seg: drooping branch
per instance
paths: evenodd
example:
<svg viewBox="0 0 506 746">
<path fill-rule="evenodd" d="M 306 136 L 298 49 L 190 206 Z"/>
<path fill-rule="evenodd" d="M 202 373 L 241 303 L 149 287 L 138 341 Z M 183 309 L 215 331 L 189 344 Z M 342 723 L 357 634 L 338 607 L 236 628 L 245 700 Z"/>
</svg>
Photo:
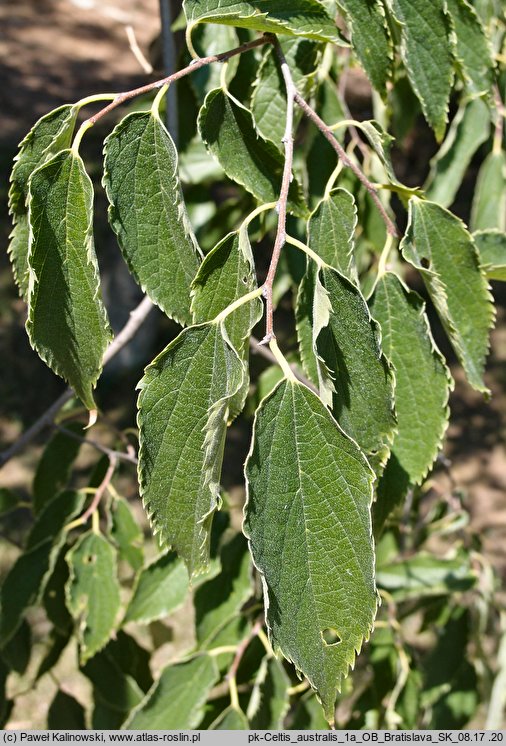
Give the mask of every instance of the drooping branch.
<svg viewBox="0 0 506 746">
<path fill-rule="evenodd" d="M 68 388 L 61 395 L 39 418 L 31 427 L 27 430 L 7 449 L 0 454 L 0 468 L 6 463 L 25 448 L 41 431 L 52 424 L 57 414 L 62 408 L 74 395 L 73 389 Z M 104 366 L 132 339 L 151 311 L 154 307 L 149 298 L 145 297 L 141 302 L 131 313 L 128 321 L 106 350 L 103 360 Z"/>
<path fill-rule="evenodd" d="M 235 48 L 225 52 L 200 58 L 194 60 L 186 67 L 159 80 L 147 84 L 138 88 L 121 93 L 116 96 L 113 101 L 87 120 L 81 126 L 81 130 L 85 130 L 92 126 L 103 117 L 123 103 L 133 98 L 160 88 L 170 84 L 188 75 L 201 68 L 213 63 L 220 62 L 225 62 L 231 58 L 258 47 L 272 42 L 272 38 L 267 34 L 259 38 L 243 44 Z"/>
<path fill-rule="evenodd" d="M 369 180 L 358 166 L 351 160 L 330 129 L 315 111 L 309 105 L 297 91 L 294 97 L 295 101 L 300 107 L 306 116 L 313 122 L 336 152 L 342 163 L 351 170 L 367 190 L 371 196 L 386 226 L 388 233 L 395 237 L 399 236 L 396 226 L 388 215 L 379 197 L 377 189 Z"/>
<path fill-rule="evenodd" d="M 53 423 L 53 428 L 73 440 L 89 446 L 102 453 L 110 458 L 114 458 L 136 464 L 139 462 L 135 454 L 135 449 L 130 445 L 131 452 L 118 451 L 110 448 L 92 439 L 83 437 L 65 427 Z"/>
<path fill-rule="evenodd" d="M 82 525 L 86 524 L 89 519 L 96 511 L 113 477 L 117 464 L 117 459 L 115 455 L 111 455 L 109 458 L 109 465 L 105 475 L 102 481 L 98 487 L 89 506 L 81 516 L 73 522 L 72 526 Z"/>
<path fill-rule="evenodd" d="M 263 294 L 266 301 L 266 333 L 260 344 L 267 344 L 275 337 L 273 327 L 273 284 L 281 252 L 286 240 L 286 225 L 289 189 L 293 177 L 292 175 L 294 148 L 293 133 L 294 109 L 294 101 L 297 94 L 290 70 L 280 45 L 276 37 L 270 37 L 273 41 L 274 47 L 279 60 L 286 90 L 287 106 L 285 129 L 283 139 L 285 158 L 280 194 L 277 206 L 278 220 L 276 235 L 271 259 L 266 279 L 263 286 Z"/>
</svg>

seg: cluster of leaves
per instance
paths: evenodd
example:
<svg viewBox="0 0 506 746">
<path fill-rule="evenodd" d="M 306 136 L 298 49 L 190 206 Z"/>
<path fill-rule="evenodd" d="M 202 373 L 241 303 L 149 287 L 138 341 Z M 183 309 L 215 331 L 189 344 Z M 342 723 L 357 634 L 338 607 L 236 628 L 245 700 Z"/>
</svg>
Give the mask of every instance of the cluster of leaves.
<svg viewBox="0 0 506 746">
<path fill-rule="evenodd" d="M 336 695 L 376 620 L 379 587 L 384 589 L 397 625 L 379 623 L 367 655 L 381 687 L 345 685 L 341 700 L 350 704 L 347 724 L 450 727 L 471 717 L 477 704 L 470 693 L 467 648 L 473 626 L 472 612 L 448 600 L 449 592 L 469 590 L 477 580 L 466 551 L 440 562 L 422 550 L 432 521 L 445 525 L 456 517 L 432 516 L 414 542 L 415 557 L 398 561 L 399 533 L 389 529 L 374 549 L 393 510 L 421 488 L 436 459 L 448 423 L 449 369 L 432 336 L 424 301 L 404 280 L 416 268 L 471 386 L 486 394 L 483 375 L 494 313 L 487 279 L 506 278 L 506 185 L 501 102 L 504 25 L 494 1 L 442 0 L 226 2 L 185 0 L 188 48 L 202 56 L 246 45 L 220 69 L 193 65 L 177 84 L 183 128 L 178 149 L 161 120 L 164 86 L 146 109 L 129 113 L 105 140 L 103 182 L 110 204 L 109 219 L 132 275 L 153 302 L 185 329 L 145 369 L 138 402 L 140 491 L 150 524 L 164 550 L 144 566 L 142 534 L 124 499 L 105 504 L 102 530 L 95 511 L 92 530 L 74 536 L 89 493 L 111 489 L 107 459 L 99 464 L 84 492 L 66 489 L 79 441 L 61 432 L 50 445 L 34 479 L 33 527 L 1 590 L 0 641 L 4 672 L 15 669 L 28 632 L 25 610 L 40 602 L 53 626 L 52 643 L 36 675 L 50 671 L 73 636 L 78 642 L 81 671 L 92 681 L 95 697 L 93 727 L 172 728 L 321 727 L 324 721 L 311 691 L 296 698 L 289 714 L 295 671 L 306 678 L 322 704 L 325 721 L 334 722 Z M 96 409 L 93 393 L 111 337 L 93 242 L 93 188 L 78 150 L 91 119 L 74 135 L 77 117 L 88 100 L 56 109 L 38 122 L 22 143 L 12 174 L 10 203 L 14 226 L 9 252 L 19 290 L 28 305 L 27 333 L 36 352 L 92 412 Z M 287 246 L 271 290 L 277 303 L 291 290 L 297 342 L 289 364 L 271 339 L 274 362 L 250 388 L 249 347 L 253 329 L 263 318 L 260 250 L 273 240 L 281 200 L 288 208 Z M 196 653 L 164 669 L 153 684 L 148 653 L 123 626 L 163 619 L 186 600 L 191 579 L 196 616 Z M 246 471 L 245 537 L 224 526 L 220 480 L 227 426 L 256 400 L 258 405 Z M 452 95 L 457 109 L 422 192 L 398 181 L 391 162 L 392 132 L 402 141 L 419 110 L 442 141 Z M 337 12 L 346 23 L 353 51 L 377 92 L 375 121 L 352 121 L 339 85 L 350 65 L 346 39 L 334 23 Z M 289 190 L 281 190 L 288 149 L 284 130 L 292 109 L 284 67 L 325 125 L 317 129 L 295 112 L 296 150 Z M 486 143 L 491 145 L 479 173 L 470 229 L 449 211 L 474 153 Z M 419 654 L 405 642 L 402 622 L 417 613 L 426 627 L 439 622 L 445 635 L 429 655 Z M 60 723 L 63 710 L 85 723 L 82 708 L 61 690 L 50 708 L 49 724 Z M 407 228 L 395 255 L 396 238 L 387 234 L 394 196 L 399 210 L 407 209 Z M 268 637 L 259 632 L 257 575 L 262 579 Z M 440 670 L 439 646 L 455 644 L 453 669 Z M 215 687 L 231 665 L 229 704 Z M 202 184 L 220 195 L 218 207 L 202 199 Z M 339 163 L 328 137 L 347 149 Z M 117 566 L 130 568 L 120 587 Z M 273 650 L 295 666 L 290 669 L 273 655 Z M 256 42 L 259 31 L 277 35 Z"/>
</svg>

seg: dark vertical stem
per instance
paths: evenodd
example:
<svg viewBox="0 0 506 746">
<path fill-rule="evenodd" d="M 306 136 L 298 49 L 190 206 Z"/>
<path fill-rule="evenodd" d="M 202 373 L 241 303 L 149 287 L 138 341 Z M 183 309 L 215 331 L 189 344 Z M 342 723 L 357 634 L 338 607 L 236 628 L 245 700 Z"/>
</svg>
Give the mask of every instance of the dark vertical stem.
<svg viewBox="0 0 506 746">
<path fill-rule="evenodd" d="M 176 69 L 176 53 L 175 38 L 171 28 L 172 18 L 170 0 L 159 0 L 160 7 L 162 50 L 164 70 L 166 76 L 172 75 Z M 176 85 L 170 85 L 167 93 L 166 100 L 166 125 L 176 145 L 178 144 L 178 113 L 177 90 Z"/>
</svg>

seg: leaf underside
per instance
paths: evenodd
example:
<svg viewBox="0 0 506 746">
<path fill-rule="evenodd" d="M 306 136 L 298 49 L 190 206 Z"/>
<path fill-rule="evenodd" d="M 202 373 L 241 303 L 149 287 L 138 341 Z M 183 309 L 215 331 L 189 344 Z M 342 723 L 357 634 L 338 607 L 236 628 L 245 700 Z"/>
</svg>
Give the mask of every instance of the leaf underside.
<svg viewBox="0 0 506 746">
<path fill-rule="evenodd" d="M 259 0 L 255 2 L 231 0 L 184 0 L 183 7 L 190 28 L 201 22 L 224 24 L 266 32 L 301 36 L 321 41 L 341 42 L 336 26 L 323 7 L 317 0 Z"/>
</svg>

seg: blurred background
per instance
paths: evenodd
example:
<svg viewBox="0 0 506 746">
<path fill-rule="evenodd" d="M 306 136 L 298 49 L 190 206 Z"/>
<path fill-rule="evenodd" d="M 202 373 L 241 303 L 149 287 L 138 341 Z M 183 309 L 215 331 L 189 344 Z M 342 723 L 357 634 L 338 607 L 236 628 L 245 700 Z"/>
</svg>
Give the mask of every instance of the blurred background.
<svg viewBox="0 0 506 746">
<path fill-rule="evenodd" d="M 57 106 L 98 92 L 123 91 L 165 74 L 160 33 L 160 8 L 158 0 L 2 0 L 0 7 L 0 244 L 0 451 L 7 447 L 44 411 L 63 389 L 63 385 L 41 362 L 29 346 L 24 329 L 25 306 L 17 296 L 6 253 L 10 224 L 7 209 L 9 174 L 19 142 L 38 118 Z M 472 533 L 480 536 L 482 556 L 496 569 L 499 580 L 495 603 L 505 609 L 506 542 L 506 286 L 493 283 L 498 312 L 486 378 L 493 395 L 488 402 L 468 387 L 443 334 L 435 336 L 452 366 L 456 387 L 451 399 L 452 420 L 442 457 L 427 488 L 431 495 L 464 506 L 470 517 Z M 96 187 L 96 245 L 104 279 L 104 296 L 117 329 L 142 296 L 124 270 L 117 243 L 107 224 L 105 198 L 100 182 L 100 157 L 103 138 L 124 111 L 116 111 L 85 138 L 83 154 Z M 135 387 L 145 363 L 177 333 L 177 327 L 154 311 L 134 342 L 107 371 L 100 384 L 98 400 L 107 401 L 107 416 L 114 425 L 123 429 L 134 425 Z M 400 180 L 409 185 L 422 185 L 428 173 L 430 160 L 438 148 L 422 117 L 394 155 Z M 0 471 L 0 486 L 27 496 L 45 438 L 44 434 Z M 232 501 L 242 501 L 241 463 L 248 446 L 249 419 L 242 416 L 234 426 L 228 447 L 235 458 L 225 460 L 224 482 Z M 346 99 L 355 118 L 372 118 L 371 92 L 366 78 L 356 68 L 346 82 Z M 12 715 L 10 726 L 19 728 L 43 726 L 44 694 L 30 690 Z M 468 219 L 475 178 L 484 153 L 478 151 L 452 210 Z M 18 526 L 1 521 L 0 573 L 12 560 Z M 132 472 L 123 476 L 122 490 L 140 510 Z M 76 465 L 86 471 L 92 456 L 84 448 Z M 173 1 L 171 11 L 173 19 L 179 14 L 178 3 Z"/>
</svg>

